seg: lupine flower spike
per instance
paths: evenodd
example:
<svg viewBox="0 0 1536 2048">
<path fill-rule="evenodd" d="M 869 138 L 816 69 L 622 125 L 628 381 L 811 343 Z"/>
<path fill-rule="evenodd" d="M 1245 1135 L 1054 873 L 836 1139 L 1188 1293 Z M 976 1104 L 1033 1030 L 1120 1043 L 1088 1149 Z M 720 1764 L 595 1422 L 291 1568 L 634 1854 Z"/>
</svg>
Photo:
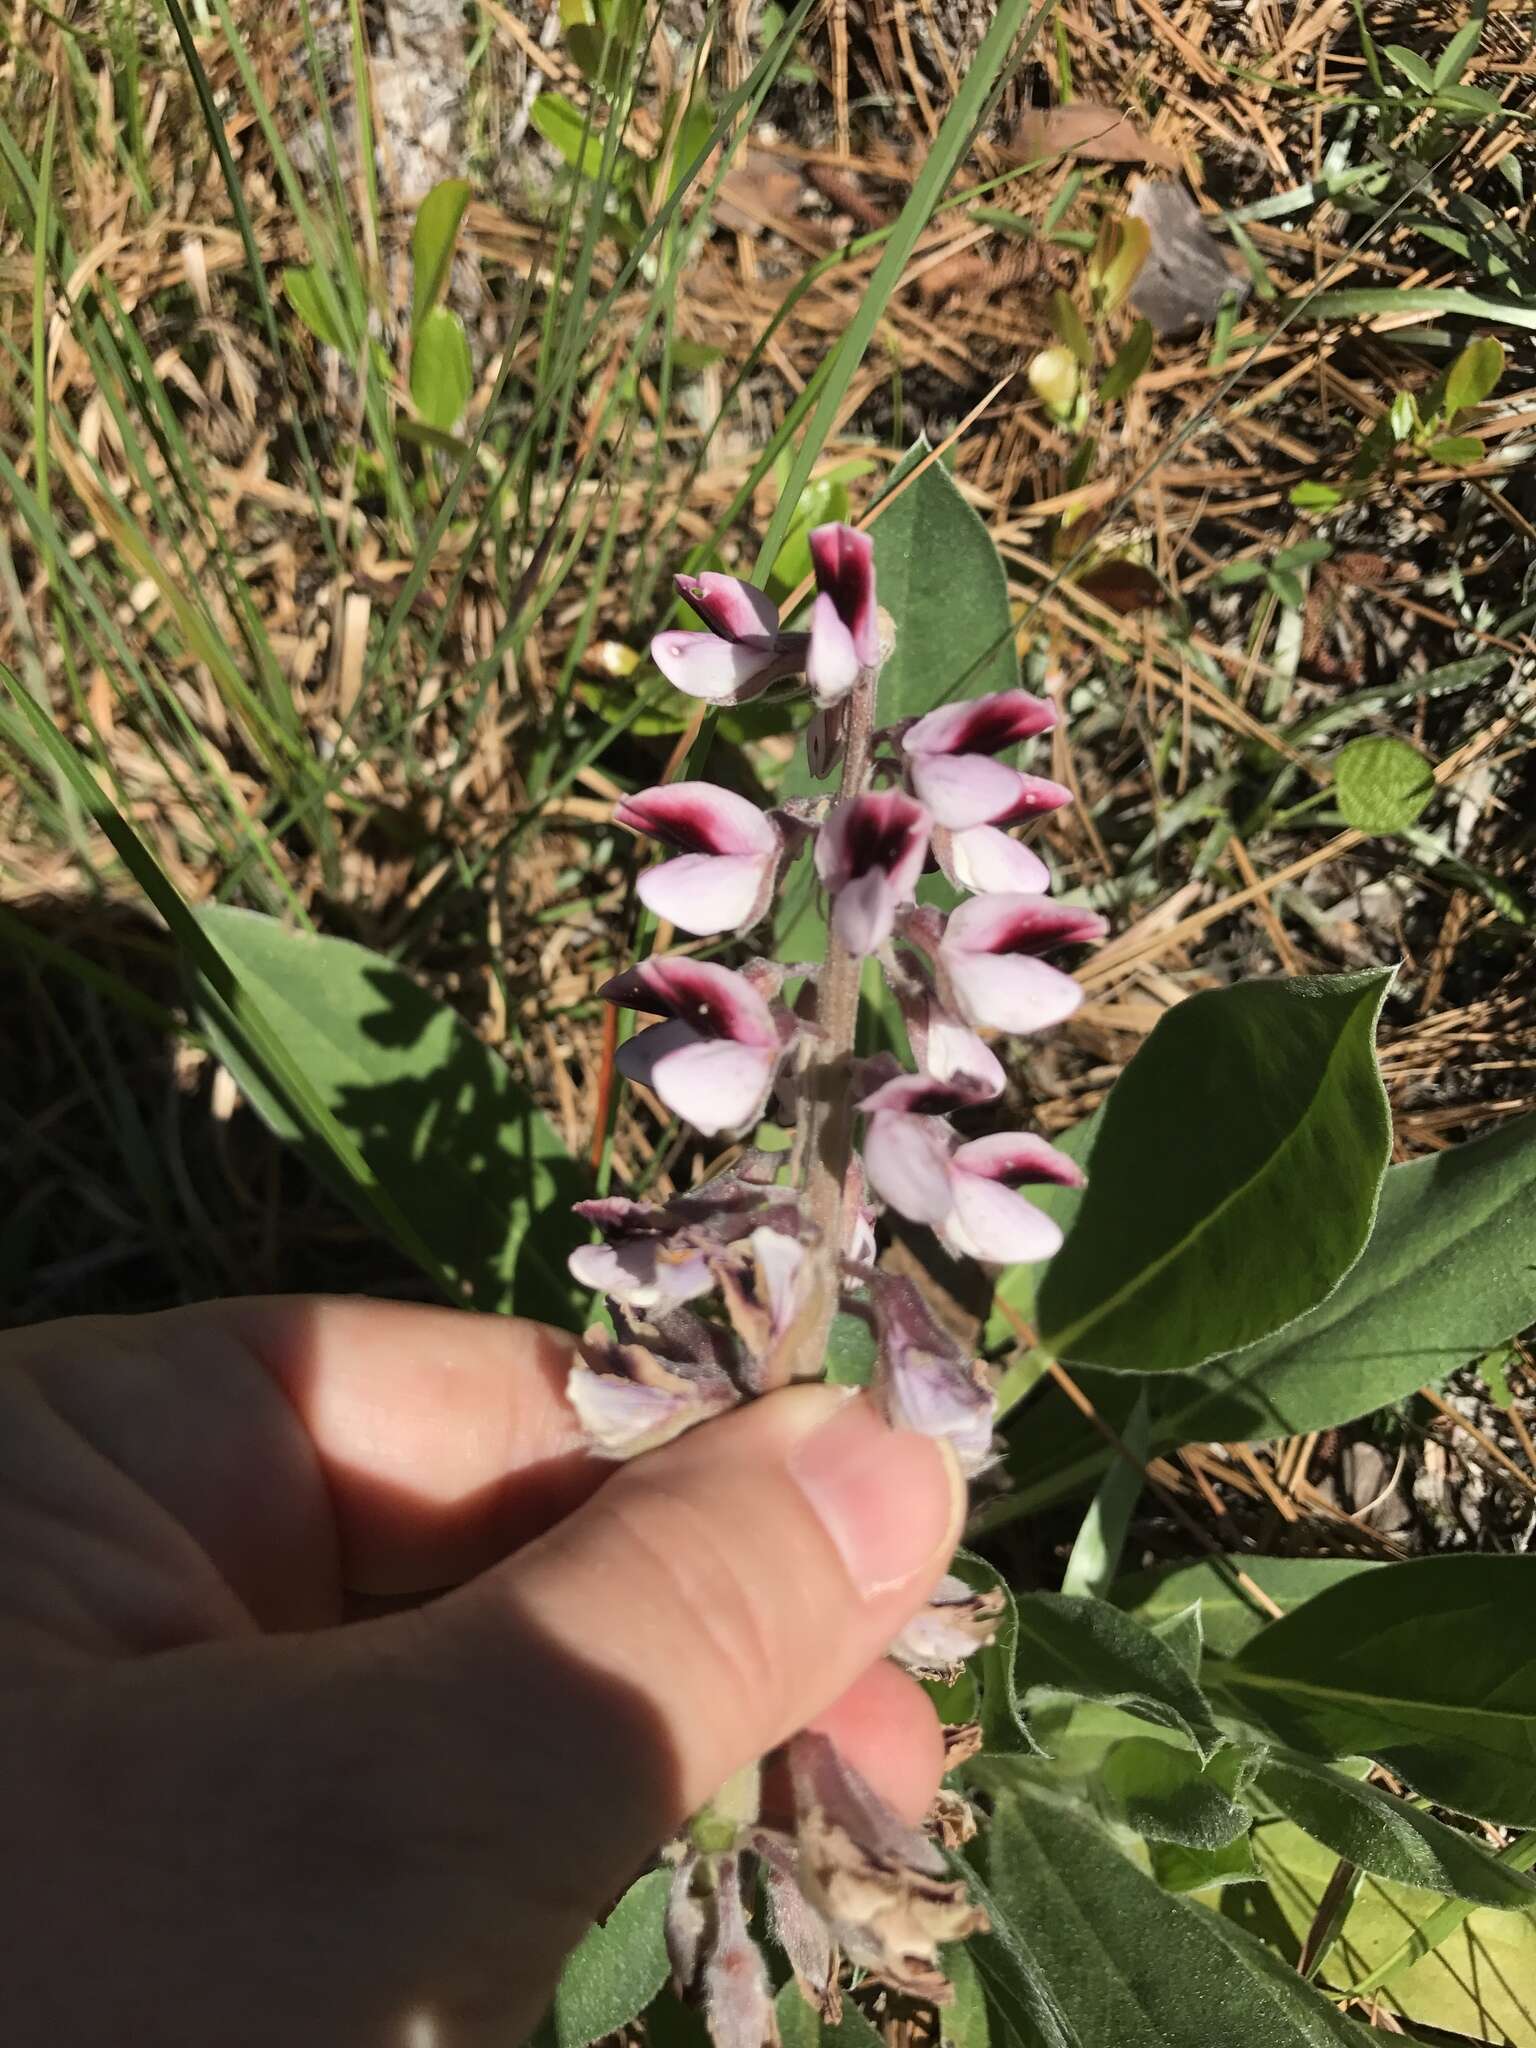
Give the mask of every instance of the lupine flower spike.
<svg viewBox="0 0 1536 2048">
<path fill-rule="evenodd" d="M 817 586 L 806 629 L 786 630 L 766 593 L 727 575 L 680 576 L 677 587 L 708 630 L 661 632 L 651 645 L 658 668 L 687 695 L 733 705 L 800 677 L 814 704 L 806 742 L 818 777 L 843 763 L 837 798 L 769 810 L 705 781 L 661 785 L 624 799 L 617 821 L 669 851 L 637 884 L 642 902 L 673 927 L 702 939 L 749 933 L 769 915 L 782 871 L 814 833 L 813 866 L 828 905 L 826 958 L 810 967 L 658 954 L 616 975 L 598 993 L 653 1020 L 620 1048 L 618 1069 L 707 1139 L 745 1139 L 730 1168 L 671 1200 L 649 1203 L 613 1196 L 579 1205 L 600 1238 L 571 1256 L 575 1278 L 607 1298 L 607 1319 L 587 1332 L 570 1395 L 593 1445 L 605 1457 L 631 1458 L 792 1379 L 820 1377 L 833 1316 L 847 1310 L 872 1325 L 877 1349 L 871 1390 L 892 1425 L 945 1439 L 970 1476 L 992 1463 L 994 1394 L 988 1371 L 943 1329 L 912 1280 L 881 1269 L 877 1225 L 884 1210 L 932 1230 L 952 1256 L 995 1266 L 1050 1257 L 1061 1234 L 1029 1191 L 1081 1182 L 1076 1165 L 1028 1130 L 973 1135 L 976 1114 L 1005 1091 L 1006 1073 L 982 1032 L 1035 1033 L 1067 1018 L 1080 1000 L 1078 984 L 1047 956 L 1103 936 L 1096 914 L 1052 901 L 1045 862 L 1013 832 L 1071 800 L 1067 788 L 1001 758 L 1055 724 L 1054 705 L 1017 688 L 951 704 L 884 731 L 876 726 L 877 679 L 894 631 L 877 606 L 872 543 L 845 525 L 810 536 Z M 750 1921 L 759 1872 L 770 1925 L 808 1998 L 835 2020 L 841 1957 L 906 1994 L 946 2001 L 938 1950 L 986 1923 L 927 1836 L 905 1827 L 817 1735 L 800 1735 L 779 1759 L 789 1810 L 763 1815 L 756 1772 L 729 1787 L 667 1855 L 675 1868 L 666 1930 L 677 1989 L 701 2003 L 717 2048 L 762 2048 L 775 2040 L 771 1987 Z M 949 1576 L 890 1652 L 920 1675 L 952 1677 L 996 1628 L 998 1601 Z M 875 959 L 904 1018 L 915 1068 L 854 1053 L 864 961 Z M 929 862 L 969 897 L 946 916 L 916 900 Z M 942 1841 L 962 1840 L 975 1821 L 956 1793 L 931 1822 Z M 794 1131 L 789 1153 L 755 1150 L 750 1135 L 767 1114 Z"/>
</svg>

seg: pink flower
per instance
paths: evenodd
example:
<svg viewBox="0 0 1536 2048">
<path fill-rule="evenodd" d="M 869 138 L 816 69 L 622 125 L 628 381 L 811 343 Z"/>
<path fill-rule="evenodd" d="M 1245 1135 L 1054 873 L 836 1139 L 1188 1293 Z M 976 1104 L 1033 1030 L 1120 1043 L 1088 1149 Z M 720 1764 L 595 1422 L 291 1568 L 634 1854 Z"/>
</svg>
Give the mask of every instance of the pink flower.
<svg viewBox="0 0 1536 2048">
<path fill-rule="evenodd" d="M 994 825 L 984 824 L 953 831 L 939 826 L 933 833 L 933 850 L 947 879 L 958 888 L 977 893 L 1044 893 L 1051 887 L 1050 870 L 1033 850 Z"/>
<path fill-rule="evenodd" d="M 711 631 L 666 630 L 651 640 L 651 656 L 665 677 L 684 693 L 717 704 L 738 704 L 759 696 L 773 681 L 804 670 L 808 643 L 806 634 L 781 632 L 777 608 L 763 591 L 739 579 L 713 572 L 675 578 L 678 590 Z"/>
<path fill-rule="evenodd" d="M 1008 893 L 978 896 L 951 912 L 937 950 L 937 971 L 949 1004 L 970 1025 L 1016 1033 L 1037 1031 L 1062 1021 L 1078 1007 L 1082 992 L 1074 980 L 1039 957 L 1046 950 L 1063 945 L 1095 942 L 1105 934 L 1105 921 L 1093 912 L 1059 905 L 1039 894 Z"/>
<path fill-rule="evenodd" d="M 667 1108 L 707 1136 L 740 1129 L 756 1121 L 766 1102 L 781 1058 L 783 1042 L 773 1011 L 745 976 L 713 964 L 675 956 L 656 956 L 612 978 L 597 992 L 604 1000 L 661 1016 L 667 1021 L 648 1027 L 619 1048 L 616 1063 L 621 1073 L 652 1088 Z"/>
<path fill-rule="evenodd" d="M 879 660 L 879 632 L 875 593 L 874 550 L 870 538 L 845 524 L 833 524 L 814 529 L 808 538 L 819 591 L 812 608 L 809 642 L 805 662 L 806 679 L 819 706 L 832 706 L 849 694 L 861 670 L 874 667 Z"/>
<path fill-rule="evenodd" d="M 673 1355 L 661 1355 L 647 1343 L 627 1340 L 621 1316 L 615 1315 L 621 1334 L 617 1339 L 599 1326 L 587 1331 L 581 1345 L 582 1358 L 569 1375 L 567 1394 L 593 1448 L 602 1456 L 623 1460 L 657 1447 L 739 1403 L 740 1392 L 710 1350 L 711 1327 L 682 1311 L 663 1319 L 658 1327 L 672 1340 Z"/>
<path fill-rule="evenodd" d="M 1001 826 L 1037 816 L 1071 802 L 1071 792 L 1058 783 L 1025 774 L 990 757 L 1054 725 L 1055 708 L 1019 688 L 944 707 L 916 720 L 901 737 L 912 787 L 941 827 L 956 831 L 983 825 Z"/>
<path fill-rule="evenodd" d="M 769 908 L 783 845 L 781 834 L 770 817 L 747 799 L 705 781 L 661 785 L 624 799 L 615 810 L 616 822 L 633 831 L 649 835 L 678 850 L 681 856 L 646 871 L 637 882 L 640 899 L 656 914 L 691 934 L 706 935 L 743 930 L 758 922 Z"/>
<path fill-rule="evenodd" d="M 1082 1185 L 1082 1173 L 1067 1157 L 1041 1139 L 1025 1133 L 1002 1133 L 962 1143 L 941 1118 L 879 1105 L 883 1089 L 861 1106 L 871 1112 L 864 1147 L 864 1165 L 873 1189 L 902 1216 L 935 1228 L 951 1255 L 997 1265 L 1034 1262 L 1050 1257 L 1061 1244 L 1060 1228 L 1015 1190 L 1029 1184 Z"/>
<path fill-rule="evenodd" d="M 832 897 L 832 927 L 838 939 L 849 952 L 862 957 L 875 951 L 891 934 L 898 908 L 913 898 L 928 850 L 930 821 L 923 807 L 899 790 L 862 795 L 835 807 L 817 837 L 816 858 L 817 871 Z"/>
</svg>

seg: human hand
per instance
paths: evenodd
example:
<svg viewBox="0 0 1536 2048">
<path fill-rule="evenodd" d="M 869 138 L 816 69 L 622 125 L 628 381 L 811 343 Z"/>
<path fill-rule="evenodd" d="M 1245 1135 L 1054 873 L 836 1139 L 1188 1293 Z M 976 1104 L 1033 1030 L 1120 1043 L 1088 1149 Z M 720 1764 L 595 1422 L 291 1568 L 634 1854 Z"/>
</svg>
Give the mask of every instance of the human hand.
<svg viewBox="0 0 1536 2048">
<path fill-rule="evenodd" d="M 4 1847 L 0 2038 L 17 2048 L 283 2043 L 283 2048 L 449 2048 L 522 2039 L 543 2010 L 565 1952 L 669 1835 L 741 1767 L 807 1724 L 821 1728 L 898 1811 L 919 1817 L 943 1769 L 940 1730 L 921 1689 L 880 1654 L 943 1573 L 963 1518 L 963 1483 L 931 1439 L 890 1432 L 866 1401 L 807 1385 L 759 1401 L 630 1466 L 602 1467 L 585 1454 L 563 1394 L 571 1340 L 534 1324 L 357 1300 L 233 1301 L 138 1318 L 76 1319 L 0 1339 L 0 1802 Z M 394 1610 L 355 1620 L 359 1595 Z"/>
</svg>

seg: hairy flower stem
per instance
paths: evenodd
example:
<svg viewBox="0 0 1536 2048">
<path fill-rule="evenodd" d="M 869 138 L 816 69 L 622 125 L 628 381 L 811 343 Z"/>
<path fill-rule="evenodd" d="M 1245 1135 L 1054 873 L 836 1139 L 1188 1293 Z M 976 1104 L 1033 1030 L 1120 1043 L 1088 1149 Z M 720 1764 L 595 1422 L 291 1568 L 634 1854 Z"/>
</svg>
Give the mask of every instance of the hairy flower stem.
<svg viewBox="0 0 1536 2048">
<path fill-rule="evenodd" d="M 783 1379 L 822 1377 L 828 1335 L 838 1306 L 841 1265 L 847 1246 L 846 1196 L 853 1151 L 854 1103 L 853 1059 L 860 1000 L 862 960 L 839 941 L 829 922 L 826 957 L 817 981 L 816 1034 L 812 1059 L 802 1073 L 797 1154 L 804 1163 L 807 1215 L 817 1234 L 814 1275 L 803 1306 L 778 1354 Z M 846 746 L 837 802 L 844 804 L 868 788 L 879 668 L 862 668 L 847 701 Z"/>
</svg>

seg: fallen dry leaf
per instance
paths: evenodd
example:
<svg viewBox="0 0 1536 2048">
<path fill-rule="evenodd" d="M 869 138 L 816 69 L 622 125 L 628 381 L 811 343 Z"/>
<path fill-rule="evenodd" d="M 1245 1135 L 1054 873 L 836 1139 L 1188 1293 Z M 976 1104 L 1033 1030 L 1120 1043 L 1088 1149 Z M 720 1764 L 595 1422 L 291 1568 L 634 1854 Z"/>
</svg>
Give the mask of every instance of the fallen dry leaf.
<svg viewBox="0 0 1536 2048">
<path fill-rule="evenodd" d="M 1167 147 L 1146 136 L 1126 114 L 1090 101 L 1075 101 L 1067 105 L 1031 110 L 1022 117 L 1015 134 L 1014 150 L 1027 161 L 1059 154 L 1074 154 L 1094 161 L 1149 164 L 1176 169 L 1178 159 Z"/>
<path fill-rule="evenodd" d="M 1196 202 L 1181 183 L 1168 180 L 1136 180 L 1131 194 L 1127 214 L 1145 224 L 1150 234 L 1150 247 L 1130 290 L 1130 303 L 1162 335 L 1180 334 L 1210 324 L 1228 294 L 1242 301 L 1252 287 L 1249 276 L 1230 267 L 1224 248 L 1210 232 Z"/>
</svg>

